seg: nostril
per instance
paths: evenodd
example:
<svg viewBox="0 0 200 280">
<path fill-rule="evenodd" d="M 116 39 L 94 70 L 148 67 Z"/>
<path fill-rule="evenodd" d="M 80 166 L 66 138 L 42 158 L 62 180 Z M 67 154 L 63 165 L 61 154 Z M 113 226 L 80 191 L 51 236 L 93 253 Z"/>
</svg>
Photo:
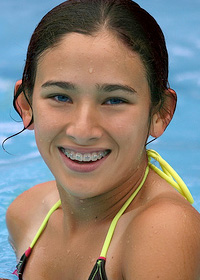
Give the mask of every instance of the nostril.
<svg viewBox="0 0 200 280">
<path fill-rule="evenodd" d="M 74 142 L 81 145 L 86 145 L 92 142 L 94 142 L 98 140 L 102 137 L 103 133 L 103 129 L 99 126 L 100 127 L 94 127 L 83 125 L 83 126 L 75 124 L 71 124 L 67 126 L 66 131 L 66 135 Z"/>
</svg>

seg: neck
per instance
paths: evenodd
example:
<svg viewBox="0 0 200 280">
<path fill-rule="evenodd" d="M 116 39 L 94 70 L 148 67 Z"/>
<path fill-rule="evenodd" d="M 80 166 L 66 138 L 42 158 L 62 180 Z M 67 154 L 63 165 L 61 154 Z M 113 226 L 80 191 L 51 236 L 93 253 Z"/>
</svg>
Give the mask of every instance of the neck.
<svg viewBox="0 0 200 280">
<path fill-rule="evenodd" d="M 104 223 L 107 221 L 111 221 L 127 200 L 131 195 L 138 187 L 142 181 L 144 176 L 147 165 L 147 160 L 145 160 L 129 178 L 124 182 L 105 193 L 94 197 L 84 198 L 84 199 L 74 196 L 70 194 L 63 188 L 58 185 L 58 188 L 60 195 L 64 217 L 64 224 L 67 230 L 73 232 L 81 228 L 85 228 L 92 225 L 97 225 L 97 223 Z M 133 203 L 130 208 L 133 210 L 134 206 L 137 207 L 135 202 L 133 206 Z"/>
</svg>

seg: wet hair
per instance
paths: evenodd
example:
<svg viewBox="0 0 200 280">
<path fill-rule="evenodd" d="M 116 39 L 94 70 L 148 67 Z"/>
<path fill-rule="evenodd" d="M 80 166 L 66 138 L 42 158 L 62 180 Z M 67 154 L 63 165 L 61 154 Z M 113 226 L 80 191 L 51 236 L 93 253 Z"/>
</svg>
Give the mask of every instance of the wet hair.
<svg viewBox="0 0 200 280">
<path fill-rule="evenodd" d="M 93 36 L 102 30 L 108 30 L 114 34 L 127 46 L 133 51 L 139 54 L 145 67 L 148 82 L 151 94 L 151 99 L 152 107 L 158 106 L 162 108 L 165 98 L 165 90 L 168 89 L 168 55 L 164 36 L 161 29 L 154 18 L 146 11 L 133 1 L 129 0 L 68 0 L 57 6 L 44 16 L 36 28 L 32 36 L 28 47 L 27 56 L 22 79 L 22 83 L 14 97 L 14 106 L 17 111 L 16 102 L 19 95 L 23 92 L 31 105 L 31 99 L 33 91 L 35 80 L 38 62 L 40 58 L 46 50 L 53 48 L 59 44 L 65 35 L 73 32 Z M 33 122 L 33 117 L 32 119 L 29 125 Z"/>
</svg>

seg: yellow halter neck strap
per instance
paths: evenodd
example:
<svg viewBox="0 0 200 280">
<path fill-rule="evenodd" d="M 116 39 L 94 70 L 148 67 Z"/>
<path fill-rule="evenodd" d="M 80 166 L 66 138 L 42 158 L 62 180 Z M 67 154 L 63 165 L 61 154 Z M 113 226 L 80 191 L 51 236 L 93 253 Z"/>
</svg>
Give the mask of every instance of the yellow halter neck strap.
<svg viewBox="0 0 200 280">
<path fill-rule="evenodd" d="M 149 166 L 147 165 L 144 176 L 140 184 L 137 188 L 128 199 L 124 204 L 120 210 L 119 211 L 114 218 L 111 223 L 105 240 L 100 256 L 100 258 L 106 258 L 106 255 L 115 229 L 118 221 L 119 219 L 122 215 L 133 200 L 136 196 L 144 184 L 145 181 L 149 172 Z"/>
<path fill-rule="evenodd" d="M 149 165 L 158 175 L 164 179 L 172 186 L 181 194 L 192 204 L 194 203 L 194 200 L 189 190 L 184 182 L 173 168 L 155 151 L 153 150 L 147 150 L 147 153 L 149 161 Z M 152 158 L 159 162 L 161 169 L 160 169 L 154 165 L 150 162 L 151 158 Z"/>
<path fill-rule="evenodd" d="M 175 171 L 158 153 L 153 150 L 147 150 L 148 159 L 148 163 L 143 179 L 138 187 L 125 203 L 116 215 L 111 223 L 101 252 L 100 258 L 106 258 L 107 251 L 109 247 L 116 226 L 119 219 L 138 193 L 142 187 L 146 179 L 149 172 L 149 167 L 152 169 L 160 176 L 176 189 L 192 204 L 194 201 L 192 195 L 183 181 Z M 61 206 L 61 201 L 59 200 L 53 206 L 49 211 L 46 216 L 43 222 L 35 236 L 29 248 L 33 248 L 38 239 L 46 226 L 50 217 L 53 212 Z M 150 162 L 152 158 L 159 162 L 160 166 L 162 170 L 158 168 Z"/>
<path fill-rule="evenodd" d="M 147 150 L 148 160 L 148 164 L 142 181 L 138 187 L 125 203 L 123 206 L 116 215 L 111 223 L 101 252 L 100 258 L 106 258 L 107 252 L 117 223 L 119 219 L 141 189 L 147 177 L 149 171 L 149 167 L 152 169 L 160 176 L 176 189 L 192 204 L 194 201 L 192 196 L 190 192 L 185 184 L 178 174 L 175 171 L 158 153 L 153 150 Z M 163 169 L 161 170 L 154 165 L 150 162 L 151 158 L 152 158 L 159 162 L 160 166 Z"/>
</svg>

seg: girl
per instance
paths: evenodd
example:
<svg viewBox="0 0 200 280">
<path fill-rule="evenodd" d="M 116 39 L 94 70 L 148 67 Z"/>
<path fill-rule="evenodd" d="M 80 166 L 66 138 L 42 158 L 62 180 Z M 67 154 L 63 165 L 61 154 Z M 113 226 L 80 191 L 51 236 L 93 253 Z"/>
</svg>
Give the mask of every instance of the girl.
<svg viewBox="0 0 200 280">
<path fill-rule="evenodd" d="M 7 212 L 7 224 L 10 234 L 10 241 L 19 260 L 16 272 L 20 279 L 29 280 L 73 279 L 144 280 L 162 279 L 171 280 L 198 280 L 200 276 L 200 215 L 190 204 L 192 197 L 183 182 L 178 176 L 156 152 L 146 150 L 147 139 L 150 135 L 158 139 L 172 119 L 176 104 L 176 93 L 168 86 L 168 56 L 162 31 L 154 19 L 136 3 L 130 0 L 69 0 L 56 7 L 43 18 L 32 35 L 29 46 L 22 80 L 17 83 L 15 89 L 14 106 L 22 118 L 25 129 L 34 129 L 37 146 L 43 158 L 55 177 L 55 181 L 47 182 L 33 187 L 18 197 L 10 206 Z M 165 172 L 161 172 L 149 162 L 152 157 L 160 162 Z M 176 187 L 181 194 L 172 188 L 170 184 Z M 175 177 L 176 182 L 170 177 L 169 172 Z"/>
</svg>

